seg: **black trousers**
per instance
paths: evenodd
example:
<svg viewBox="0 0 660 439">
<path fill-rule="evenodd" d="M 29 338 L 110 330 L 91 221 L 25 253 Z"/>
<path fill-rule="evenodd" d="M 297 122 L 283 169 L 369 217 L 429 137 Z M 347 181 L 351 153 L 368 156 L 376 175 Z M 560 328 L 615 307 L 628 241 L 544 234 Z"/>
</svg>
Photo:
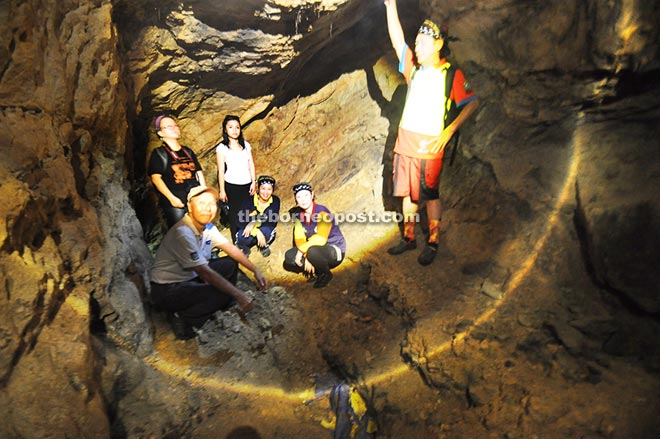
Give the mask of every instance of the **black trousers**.
<svg viewBox="0 0 660 439">
<path fill-rule="evenodd" d="M 232 242 L 236 242 L 236 236 L 239 226 L 238 213 L 243 205 L 251 196 L 249 193 L 250 188 L 250 184 L 242 185 L 237 185 L 225 182 L 225 189 L 227 196 L 227 200 L 229 207 L 229 218 L 231 238 Z"/>
<path fill-rule="evenodd" d="M 324 245 L 322 246 L 314 246 L 310 247 L 307 253 L 307 259 L 315 268 L 316 275 L 330 271 L 330 269 L 336 267 L 342 262 L 344 255 L 342 254 L 340 259 L 338 259 L 335 247 L 328 245 Z M 302 273 L 304 269 L 295 264 L 295 257 L 298 251 L 299 250 L 295 247 L 286 251 L 283 266 L 285 270 L 297 273 Z"/>
<path fill-rule="evenodd" d="M 168 229 L 172 227 L 176 223 L 183 218 L 187 211 L 187 209 L 174 207 L 171 204 L 167 206 L 162 205 L 160 206 L 165 218 Z"/>
<path fill-rule="evenodd" d="M 170 312 L 177 312 L 182 319 L 188 324 L 200 328 L 217 310 L 226 309 L 234 303 L 233 298 L 219 291 L 215 287 L 203 282 L 199 277 L 188 281 L 166 284 L 151 283 L 151 294 L 154 304 Z M 208 262 L 211 268 L 233 284 L 236 284 L 238 272 L 238 263 L 229 257 L 224 257 Z"/>
</svg>

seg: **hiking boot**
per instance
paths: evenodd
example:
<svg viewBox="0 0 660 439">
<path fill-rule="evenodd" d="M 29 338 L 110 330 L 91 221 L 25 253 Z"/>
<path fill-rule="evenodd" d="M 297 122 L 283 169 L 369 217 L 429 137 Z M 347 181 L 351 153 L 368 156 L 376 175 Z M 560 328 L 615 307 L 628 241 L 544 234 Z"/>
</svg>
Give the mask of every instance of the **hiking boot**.
<svg viewBox="0 0 660 439">
<path fill-rule="evenodd" d="M 416 241 L 412 240 L 410 241 L 404 238 L 395 246 L 388 249 L 387 252 L 391 255 L 398 255 L 410 250 L 413 250 L 417 248 Z"/>
<path fill-rule="evenodd" d="M 263 257 L 267 257 L 271 254 L 271 250 L 270 250 L 269 246 L 267 246 L 265 247 L 259 248 L 259 250 Z"/>
<path fill-rule="evenodd" d="M 418 264 L 425 266 L 431 264 L 435 258 L 437 251 L 437 244 L 427 244 L 424 249 L 418 257 Z"/>
<path fill-rule="evenodd" d="M 179 313 L 174 312 L 174 313 L 167 313 L 167 319 L 174 333 L 176 339 L 181 340 L 187 340 L 195 337 L 196 333 L 192 326 L 188 325 L 178 314 Z"/>
<path fill-rule="evenodd" d="M 328 271 L 328 272 L 321 273 L 317 276 L 316 281 L 313 286 L 315 288 L 322 288 L 328 285 L 328 284 L 331 280 L 333 277 L 332 273 Z"/>
</svg>

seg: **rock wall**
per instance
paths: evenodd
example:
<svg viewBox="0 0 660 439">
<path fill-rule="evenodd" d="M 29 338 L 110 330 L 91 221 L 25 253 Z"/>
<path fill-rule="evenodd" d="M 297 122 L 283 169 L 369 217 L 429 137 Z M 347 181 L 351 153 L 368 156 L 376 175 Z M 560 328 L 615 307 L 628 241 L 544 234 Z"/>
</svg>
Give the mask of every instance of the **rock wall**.
<svg viewBox="0 0 660 439">
<path fill-rule="evenodd" d="M 419 5 L 434 19 L 447 23 L 460 41 L 453 44 L 455 59 L 476 74 L 470 82 L 485 98 L 471 142 L 464 144 L 466 154 L 492 166 L 496 185 L 537 214 L 554 205 L 567 171 L 576 166 L 574 196 L 577 204 L 576 219 L 585 252 L 586 265 L 597 284 L 609 289 L 631 306 L 651 315 L 657 315 L 660 298 L 656 266 L 660 259 L 658 229 L 660 198 L 657 192 L 659 159 L 657 137 L 658 67 L 659 33 L 653 22 L 659 18 L 658 3 L 620 2 L 616 4 L 594 1 L 576 4 L 551 4 L 536 2 L 478 2 L 467 6 L 454 2 L 427 0 Z M 459 228 L 466 229 L 465 216 L 458 210 L 449 214 L 458 217 Z M 473 235 L 474 229 L 461 234 Z"/>
<path fill-rule="evenodd" d="M 90 326 L 102 320 L 106 331 L 129 341 L 129 347 L 138 352 L 150 349 L 149 334 L 141 304 L 145 267 L 149 257 L 141 238 L 142 233 L 127 195 L 126 145 L 128 125 L 117 32 L 112 21 L 112 4 L 100 1 L 66 2 L 45 1 L 25 2 L 2 2 L 0 15 L 2 75 L 0 79 L 0 126 L 3 132 L 0 193 L 5 201 L 0 208 L 1 277 L 4 290 L 0 304 L 0 411 L 4 414 L 0 432 L 1 437 L 108 437 L 109 427 L 105 397 L 100 390 L 100 357 L 93 347 Z"/>
<path fill-rule="evenodd" d="M 632 99 L 608 106 L 608 111 L 600 111 L 586 114 L 587 121 L 578 128 L 579 165 L 576 186 L 576 199 L 579 204 L 576 219 L 582 233 L 585 255 L 596 282 L 620 297 L 637 311 L 656 316 L 660 310 L 660 273 L 651 267 L 660 267 L 660 193 L 656 188 L 660 187 L 660 168 L 658 140 L 660 133 L 657 123 L 660 117 L 657 106 L 660 95 L 654 90 L 646 94 L 641 94 Z M 610 116 L 614 112 L 620 116 L 614 119 Z"/>
</svg>

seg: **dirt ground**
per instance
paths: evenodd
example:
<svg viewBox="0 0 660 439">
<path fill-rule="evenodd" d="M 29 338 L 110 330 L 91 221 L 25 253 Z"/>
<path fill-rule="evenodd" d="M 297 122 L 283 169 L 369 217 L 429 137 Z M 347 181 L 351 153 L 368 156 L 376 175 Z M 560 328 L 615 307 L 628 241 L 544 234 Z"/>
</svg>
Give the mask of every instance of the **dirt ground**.
<svg viewBox="0 0 660 439">
<path fill-rule="evenodd" d="M 384 251 L 398 239 L 395 226 L 345 226 L 350 251 L 328 287 L 316 290 L 301 276 L 284 272 L 280 264 L 289 243 L 288 230 L 282 230 L 267 259 L 254 251 L 250 257 L 272 282 L 268 292 L 256 292 L 249 279 L 241 276 L 239 286 L 253 291 L 257 306 L 243 321 L 233 310 L 221 312 L 204 326 L 197 339 L 176 341 L 162 314 L 153 313 L 155 350 L 139 368 L 142 379 L 116 410 L 123 420 L 115 430 L 117 436 L 136 437 L 243 438 L 331 438 L 333 432 L 322 425 L 329 415 L 327 391 L 334 383 L 347 382 L 358 384 L 379 427 L 376 438 L 657 438 L 660 385 L 657 356 L 649 359 L 632 349 L 603 348 L 632 318 L 605 299 L 581 268 L 579 246 L 573 240 L 568 219 L 542 237 L 548 243 L 539 248 L 529 235 L 506 253 L 510 259 L 489 265 L 488 271 L 474 262 L 479 256 L 466 247 L 452 254 L 443 236 L 436 262 L 425 268 L 415 262 L 420 249 L 393 258 Z M 646 329 L 628 331 L 657 345 L 657 322 L 648 322 Z"/>
</svg>

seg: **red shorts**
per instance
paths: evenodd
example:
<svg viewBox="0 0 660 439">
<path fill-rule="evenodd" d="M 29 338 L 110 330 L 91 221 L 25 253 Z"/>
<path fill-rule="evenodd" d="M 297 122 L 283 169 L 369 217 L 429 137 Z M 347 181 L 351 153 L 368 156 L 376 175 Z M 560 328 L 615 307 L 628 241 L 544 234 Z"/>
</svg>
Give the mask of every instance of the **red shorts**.
<svg viewBox="0 0 660 439">
<path fill-rule="evenodd" d="M 442 158 L 425 160 L 426 159 L 413 158 L 395 153 L 393 167 L 393 196 L 400 197 L 404 197 L 409 196 L 413 202 L 438 199 L 439 195 L 438 191 L 442 166 Z"/>
</svg>

